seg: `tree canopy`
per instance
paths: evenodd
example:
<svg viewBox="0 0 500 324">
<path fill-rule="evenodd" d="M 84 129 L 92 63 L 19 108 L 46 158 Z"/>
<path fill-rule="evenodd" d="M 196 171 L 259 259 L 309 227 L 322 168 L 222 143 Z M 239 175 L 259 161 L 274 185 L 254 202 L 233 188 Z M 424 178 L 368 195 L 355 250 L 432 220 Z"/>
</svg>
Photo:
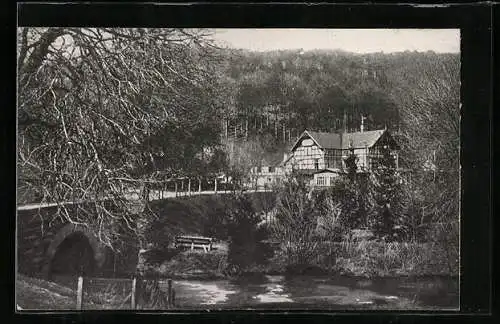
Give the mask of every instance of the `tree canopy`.
<svg viewBox="0 0 500 324">
<path fill-rule="evenodd" d="M 70 214 L 62 204 L 59 216 L 71 222 L 80 223 L 99 229 L 99 237 L 105 237 L 104 242 L 111 244 L 117 231 L 109 230 L 121 220 L 133 230 L 134 226 L 128 202 L 124 197 L 128 190 L 153 180 L 159 171 L 168 176 L 190 173 L 201 164 L 210 162 L 198 153 L 216 146 L 220 125 L 218 121 L 217 85 L 218 81 L 214 63 L 218 60 L 217 51 L 204 31 L 194 30 L 131 28 L 127 29 L 89 28 L 19 28 L 18 33 L 18 103 L 19 147 L 18 151 L 19 187 L 34 193 L 42 201 L 58 202 L 86 200 L 94 201 L 95 209 Z"/>
</svg>

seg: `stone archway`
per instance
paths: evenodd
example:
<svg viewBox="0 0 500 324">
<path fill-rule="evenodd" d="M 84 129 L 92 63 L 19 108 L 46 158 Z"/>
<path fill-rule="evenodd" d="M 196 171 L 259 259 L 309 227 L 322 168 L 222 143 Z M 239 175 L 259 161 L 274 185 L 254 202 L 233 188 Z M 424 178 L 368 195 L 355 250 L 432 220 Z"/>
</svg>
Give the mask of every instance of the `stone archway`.
<svg viewBox="0 0 500 324">
<path fill-rule="evenodd" d="M 96 238 L 94 234 L 85 227 L 72 224 L 67 224 L 55 235 L 46 251 L 46 261 L 43 270 L 44 277 L 48 278 L 51 273 L 52 262 L 63 242 L 68 239 L 71 239 L 78 235 L 86 239 L 92 250 L 96 270 L 101 268 L 104 264 L 106 260 L 106 251 L 104 245 Z"/>
</svg>

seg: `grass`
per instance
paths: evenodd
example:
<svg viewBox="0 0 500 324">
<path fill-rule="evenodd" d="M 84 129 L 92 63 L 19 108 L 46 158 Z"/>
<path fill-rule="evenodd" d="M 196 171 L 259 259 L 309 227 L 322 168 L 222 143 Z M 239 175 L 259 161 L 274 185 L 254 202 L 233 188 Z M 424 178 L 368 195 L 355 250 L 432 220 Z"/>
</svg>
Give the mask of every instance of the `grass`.
<svg viewBox="0 0 500 324">
<path fill-rule="evenodd" d="M 76 292 L 69 288 L 47 281 L 40 279 L 27 277 L 19 274 L 16 281 L 16 300 L 17 306 L 24 310 L 74 310 L 76 307 Z"/>
<path fill-rule="evenodd" d="M 76 291 L 70 288 L 45 280 L 18 275 L 16 285 L 16 302 L 18 310 L 25 311 L 52 310 L 76 310 Z M 131 290 L 128 279 L 125 279 L 121 282 L 114 279 L 109 282 L 107 279 L 93 279 L 95 282 L 87 282 L 84 287 L 83 305 L 83 309 L 105 310 L 126 309 L 131 309 L 131 302 L 130 298 Z M 146 291 L 142 290 L 142 294 L 138 295 L 137 304 L 143 309 L 165 309 L 164 303 L 159 303 L 160 299 L 165 298 L 164 293 L 158 290 L 157 286 L 149 284 L 145 286 Z"/>
<path fill-rule="evenodd" d="M 369 277 L 417 276 L 434 275 L 457 275 L 458 271 L 458 264 L 450 273 L 446 252 L 441 247 L 429 243 L 393 242 L 388 243 L 372 241 L 361 241 L 357 242 L 345 241 L 334 245 L 333 251 L 336 262 L 335 266 L 339 271 L 354 275 Z"/>
</svg>

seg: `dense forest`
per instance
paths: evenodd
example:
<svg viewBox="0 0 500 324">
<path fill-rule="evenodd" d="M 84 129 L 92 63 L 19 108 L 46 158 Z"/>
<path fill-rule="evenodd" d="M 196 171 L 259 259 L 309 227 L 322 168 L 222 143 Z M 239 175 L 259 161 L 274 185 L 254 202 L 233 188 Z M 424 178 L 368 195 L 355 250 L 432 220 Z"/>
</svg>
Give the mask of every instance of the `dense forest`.
<svg viewBox="0 0 500 324">
<path fill-rule="evenodd" d="M 240 145 L 249 146 L 248 141 L 256 141 L 258 150 L 269 152 L 263 156 L 272 156 L 272 152 L 283 152 L 304 129 L 320 131 L 338 131 L 343 127 L 344 117 L 347 131 L 358 131 L 361 123 L 361 116 L 365 117 L 365 130 L 385 128 L 400 136 L 415 126 L 409 118 L 416 111 L 423 108 L 416 103 L 423 100 L 428 105 L 441 105 L 433 96 L 455 96 L 456 112 L 458 114 L 459 87 L 459 54 L 439 54 L 432 52 L 412 52 L 360 54 L 330 50 L 253 52 L 242 50 L 228 50 L 224 55 L 223 70 L 219 85 L 222 89 L 224 101 L 221 130 L 222 137 L 232 142 L 240 140 Z M 256 157 L 254 163 L 262 159 L 254 148 Z"/>
</svg>

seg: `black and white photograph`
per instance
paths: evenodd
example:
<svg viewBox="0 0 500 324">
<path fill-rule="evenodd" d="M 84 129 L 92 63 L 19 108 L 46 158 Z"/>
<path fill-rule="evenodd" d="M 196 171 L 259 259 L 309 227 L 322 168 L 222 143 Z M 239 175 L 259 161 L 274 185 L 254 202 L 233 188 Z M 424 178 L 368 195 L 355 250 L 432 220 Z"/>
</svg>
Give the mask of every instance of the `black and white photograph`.
<svg viewBox="0 0 500 324">
<path fill-rule="evenodd" d="M 110 310 L 165 311 L 224 310 L 317 310 L 334 311 L 393 310 L 399 311 L 460 310 L 460 162 L 461 88 L 460 29 L 207 28 L 17 27 L 17 190 L 15 311 L 61 311 Z"/>
</svg>

